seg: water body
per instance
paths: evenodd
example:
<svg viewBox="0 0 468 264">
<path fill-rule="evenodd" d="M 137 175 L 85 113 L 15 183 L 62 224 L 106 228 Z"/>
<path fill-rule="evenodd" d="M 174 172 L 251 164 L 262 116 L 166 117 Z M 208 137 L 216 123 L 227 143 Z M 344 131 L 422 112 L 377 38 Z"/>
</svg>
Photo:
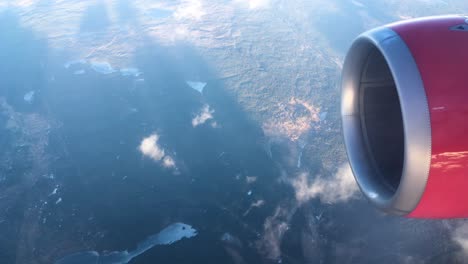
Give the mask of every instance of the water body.
<svg viewBox="0 0 468 264">
<path fill-rule="evenodd" d="M 238 220 L 234 212 L 240 208 L 249 209 L 253 195 L 272 203 L 281 198 L 268 190 L 279 175 L 274 164 L 265 153 L 261 144 L 263 135 L 260 128 L 246 117 L 245 113 L 226 93 L 222 83 L 212 82 L 213 91 L 203 90 L 207 83 L 194 83 L 205 96 L 198 96 L 187 86 L 187 76 L 198 76 L 202 79 L 214 79 L 203 60 L 190 50 L 166 51 L 166 47 L 151 46 L 137 58 L 127 76 L 108 63 L 93 64 L 100 74 L 84 74 L 75 79 L 71 70 L 92 68 L 92 64 L 71 63 L 69 69 L 62 67 L 54 74 L 56 79 L 41 90 L 41 101 L 47 104 L 51 118 L 61 125 L 51 127 L 48 153 L 52 160 L 44 175 L 54 174 L 54 179 L 44 178 L 47 182 L 42 198 L 48 201 L 40 213 L 40 220 L 29 225 L 36 230 L 57 230 L 47 236 L 47 242 L 39 243 L 40 237 L 35 238 L 37 250 L 51 250 L 59 245 L 60 237 L 78 232 L 81 237 L 70 241 L 74 248 L 83 248 L 88 244 L 97 243 L 96 250 L 83 252 L 65 259 L 70 263 L 85 260 L 89 262 L 106 263 L 111 260 L 122 264 L 138 255 L 140 263 L 169 263 L 176 256 L 179 263 L 224 263 L 230 259 L 219 242 L 220 234 L 218 230 L 229 230 L 241 240 L 254 241 L 263 228 L 263 223 L 256 221 L 271 214 L 268 210 L 254 211 L 244 219 Z M 204 232 L 193 244 L 190 240 L 160 251 L 154 250 L 141 255 L 141 238 L 154 232 L 153 227 L 179 221 L 190 223 Z M 147 157 L 139 148 L 143 139 L 158 134 L 157 146 L 165 158 L 157 159 Z M 207 104 L 210 114 L 219 126 L 204 125 L 193 127 L 193 120 Z M 257 181 L 250 183 L 234 179 L 241 171 L 258 177 Z M 246 248 L 249 262 L 260 262 L 260 254 L 254 249 Z M 134 76 L 138 72 L 144 73 L 145 81 L 136 83 Z M 165 54 L 177 53 L 188 54 L 183 59 L 169 57 Z M 64 255 L 57 253 L 49 264 Z M 120 250 L 113 253 L 105 253 L 103 249 Z M 58 252 L 71 252 L 59 247 Z M 49 195 L 58 186 L 57 194 Z M 221 160 L 218 155 L 225 152 Z M 172 241 L 169 234 L 166 241 Z M 157 244 L 147 242 L 151 247 Z M 127 252 L 120 249 L 134 249 Z M 250 215 L 256 217 L 249 221 Z M 252 189 L 251 196 L 246 194 Z"/>
</svg>

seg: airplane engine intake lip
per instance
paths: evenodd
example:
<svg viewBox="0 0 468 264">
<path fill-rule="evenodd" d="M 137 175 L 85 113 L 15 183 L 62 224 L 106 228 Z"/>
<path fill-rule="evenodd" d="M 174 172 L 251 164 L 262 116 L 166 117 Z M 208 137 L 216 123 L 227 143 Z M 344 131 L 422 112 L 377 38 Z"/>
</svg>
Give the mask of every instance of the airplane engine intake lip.
<svg viewBox="0 0 468 264">
<path fill-rule="evenodd" d="M 429 174 L 431 159 L 431 130 L 429 109 L 424 85 L 416 63 L 409 49 L 402 38 L 394 31 L 387 27 L 381 27 L 367 32 L 359 36 L 354 42 L 345 60 L 342 77 L 341 109 L 343 132 L 346 149 L 353 173 L 361 190 L 368 199 L 379 208 L 390 213 L 400 215 L 406 215 L 415 209 L 424 193 Z M 374 158 L 368 147 L 368 140 L 362 128 L 361 85 L 365 66 L 372 50 L 378 50 L 385 60 L 390 71 L 397 91 L 401 112 L 403 140 L 402 139 L 403 158 L 399 184 L 393 189 L 388 187 L 382 179 L 375 167 Z M 392 142 L 382 142 L 382 144 L 392 144 Z"/>
</svg>

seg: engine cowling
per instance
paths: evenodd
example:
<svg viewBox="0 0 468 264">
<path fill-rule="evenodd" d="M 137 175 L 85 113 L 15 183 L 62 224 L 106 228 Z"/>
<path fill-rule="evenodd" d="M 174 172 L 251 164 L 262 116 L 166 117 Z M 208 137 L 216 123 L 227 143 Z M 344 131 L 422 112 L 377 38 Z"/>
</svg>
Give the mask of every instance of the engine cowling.
<svg viewBox="0 0 468 264">
<path fill-rule="evenodd" d="M 468 217 L 468 18 L 461 16 L 445 16 L 409 20 L 384 26 L 364 33 L 355 40 L 348 53 L 343 67 L 341 109 L 344 138 L 349 160 L 355 177 L 363 193 L 375 206 L 389 213 L 419 218 L 455 218 Z"/>
</svg>

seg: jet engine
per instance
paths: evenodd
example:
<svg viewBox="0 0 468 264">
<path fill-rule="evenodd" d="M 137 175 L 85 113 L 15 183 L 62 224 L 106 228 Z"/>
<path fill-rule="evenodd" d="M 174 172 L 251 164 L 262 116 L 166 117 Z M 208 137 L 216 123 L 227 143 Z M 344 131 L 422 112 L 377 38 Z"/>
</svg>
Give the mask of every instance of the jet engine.
<svg viewBox="0 0 468 264">
<path fill-rule="evenodd" d="M 346 57 L 343 67 L 341 109 L 343 132 L 348 158 L 356 180 L 363 193 L 372 204 L 389 213 L 417 218 L 457 218 L 468 217 L 468 18 L 454 15 L 408 20 L 384 26 L 361 34 L 353 43 Z"/>
</svg>

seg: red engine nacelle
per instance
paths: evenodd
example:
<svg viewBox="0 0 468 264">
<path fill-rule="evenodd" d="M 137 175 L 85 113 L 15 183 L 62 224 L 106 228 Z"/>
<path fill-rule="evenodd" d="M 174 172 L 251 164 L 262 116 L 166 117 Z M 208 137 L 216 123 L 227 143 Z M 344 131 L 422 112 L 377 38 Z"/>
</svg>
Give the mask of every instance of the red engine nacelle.
<svg viewBox="0 0 468 264">
<path fill-rule="evenodd" d="M 424 18 L 392 24 L 366 32 L 357 38 L 350 49 L 344 63 L 342 81 L 342 114 L 344 137 L 349 160 L 356 179 L 365 196 L 378 207 L 390 213 L 421 218 L 455 218 L 468 217 L 468 18 L 461 16 L 445 16 Z"/>
</svg>

